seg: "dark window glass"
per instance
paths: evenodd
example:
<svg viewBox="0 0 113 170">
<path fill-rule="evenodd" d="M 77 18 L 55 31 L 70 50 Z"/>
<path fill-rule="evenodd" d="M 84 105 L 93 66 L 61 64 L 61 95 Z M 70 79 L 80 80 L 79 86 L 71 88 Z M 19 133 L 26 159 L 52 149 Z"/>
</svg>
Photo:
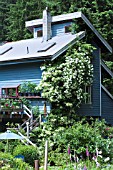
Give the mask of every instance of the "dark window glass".
<svg viewBox="0 0 113 170">
<path fill-rule="evenodd" d="M 71 32 L 71 25 L 67 25 L 69 26 L 65 26 L 65 33 L 67 33 Z"/>
<path fill-rule="evenodd" d="M 37 33 L 37 37 L 42 37 L 42 30 L 38 30 Z"/>
</svg>

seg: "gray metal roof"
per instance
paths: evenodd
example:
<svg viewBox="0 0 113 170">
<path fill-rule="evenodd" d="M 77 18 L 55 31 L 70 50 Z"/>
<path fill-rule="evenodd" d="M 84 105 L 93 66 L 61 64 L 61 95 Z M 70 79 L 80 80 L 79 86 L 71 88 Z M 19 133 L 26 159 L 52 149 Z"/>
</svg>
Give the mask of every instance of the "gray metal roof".
<svg viewBox="0 0 113 170">
<path fill-rule="evenodd" d="M 54 37 L 51 39 L 47 41 L 41 41 L 43 40 L 42 38 L 30 39 L 13 42 L 7 43 L 2 46 L 0 46 L 0 62 L 17 60 L 28 59 L 44 59 L 46 58 L 53 59 L 57 57 L 62 53 L 69 48 L 69 45 L 71 45 L 75 43 L 77 38 L 77 40 L 82 38 L 85 36 L 85 32 L 83 31 L 80 32 L 76 34 L 73 34 L 69 33 Z"/>
<path fill-rule="evenodd" d="M 107 42 L 99 33 L 94 27 L 91 23 L 82 12 L 73 12 L 75 13 L 64 14 L 56 16 L 51 17 L 51 21 L 52 23 L 59 22 L 67 20 L 72 20 L 76 18 L 81 18 L 88 26 L 94 33 L 105 47 L 112 53 L 112 48 Z M 35 19 L 37 20 L 28 21 L 27 20 L 25 24 L 26 26 L 29 30 L 33 30 L 33 27 L 38 26 L 43 24 L 43 19 Z"/>
</svg>

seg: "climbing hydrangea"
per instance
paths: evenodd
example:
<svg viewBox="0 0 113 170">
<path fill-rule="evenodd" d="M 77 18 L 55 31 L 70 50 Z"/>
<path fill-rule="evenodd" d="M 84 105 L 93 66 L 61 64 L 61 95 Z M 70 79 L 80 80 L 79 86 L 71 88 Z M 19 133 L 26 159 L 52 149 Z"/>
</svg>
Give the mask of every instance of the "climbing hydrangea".
<svg viewBox="0 0 113 170">
<path fill-rule="evenodd" d="M 42 75 L 42 79 L 38 87 L 37 88 L 41 90 L 42 90 L 42 95 L 43 97 L 48 99 L 53 105 L 58 107 L 59 109 L 63 109 L 63 107 L 65 111 L 67 109 L 72 112 L 75 107 L 79 107 L 82 102 L 83 102 L 85 93 L 84 91 L 84 87 L 91 84 L 92 83 L 93 73 L 93 67 L 91 63 L 92 53 L 94 49 L 90 44 L 87 44 L 82 42 L 80 45 L 79 41 L 75 46 L 69 48 L 69 49 L 66 54 L 61 56 L 57 59 L 53 61 L 45 63 L 46 64 L 42 67 L 43 71 Z"/>
</svg>

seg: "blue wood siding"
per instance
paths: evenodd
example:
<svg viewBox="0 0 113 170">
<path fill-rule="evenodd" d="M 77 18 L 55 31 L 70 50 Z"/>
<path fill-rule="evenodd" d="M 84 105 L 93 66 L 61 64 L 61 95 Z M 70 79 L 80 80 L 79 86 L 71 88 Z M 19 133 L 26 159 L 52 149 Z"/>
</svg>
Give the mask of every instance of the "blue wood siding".
<svg viewBox="0 0 113 170">
<path fill-rule="evenodd" d="M 60 35 L 65 33 L 65 26 L 71 25 L 73 23 L 71 22 L 65 22 L 67 23 L 56 24 L 52 25 L 51 30 L 52 28 L 52 37 Z M 34 38 L 37 38 L 37 32 L 38 30 L 42 30 L 42 27 L 37 27 L 39 28 L 34 28 Z"/>
<path fill-rule="evenodd" d="M 113 126 L 113 100 L 109 97 L 111 96 L 107 96 L 109 95 L 102 89 L 102 119 L 105 119 L 107 123 L 112 124 Z"/>
<path fill-rule="evenodd" d="M 31 100 L 30 104 L 33 106 L 38 106 L 39 108 L 40 113 L 44 113 L 44 104 L 45 100 L 43 99 L 37 99 L 39 100 L 35 99 L 31 99 L 30 102 Z M 50 103 L 46 102 L 46 105 L 47 113 L 50 113 L 51 107 Z"/>
<path fill-rule="evenodd" d="M 98 48 L 95 44 L 96 48 L 96 50 L 94 50 L 93 55 L 93 63 L 94 73 L 93 78 L 92 93 L 92 104 L 83 104 L 78 111 L 79 114 L 85 116 L 100 116 L 101 113 L 99 112 L 101 111 L 100 108 L 100 93 L 101 95 L 100 86 L 100 51 L 99 46 Z"/>
<path fill-rule="evenodd" d="M 71 22 L 67 22 L 65 23 L 52 25 L 52 37 L 66 33 L 65 32 L 65 26 L 67 26 L 73 23 Z"/>
<path fill-rule="evenodd" d="M 12 65 L 0 66 L 0 88 L 5 85 L 5 86 L 8 85 L 13 85 L 18 83 L 18 84 L 24 81 L 32 81 L 38 84 L 39 83 L 41 78 L 42 72 L 40 68 L 40 64 L 42 63 L 38 62 L 36 63 L 30 63 L 16 64 Z"/>
</svg>

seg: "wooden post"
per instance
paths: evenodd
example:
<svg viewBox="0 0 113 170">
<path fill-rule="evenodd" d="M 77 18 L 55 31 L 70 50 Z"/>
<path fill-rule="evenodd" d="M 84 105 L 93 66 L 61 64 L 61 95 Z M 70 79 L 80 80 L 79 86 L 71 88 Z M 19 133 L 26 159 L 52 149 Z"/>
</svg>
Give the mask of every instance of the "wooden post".
<svg viewBox="0 0 113 170">
<path fill-rule="evenodd" d="M 39 160 L 35 160 L 35 170 L 39 170 Z"/>
<path fill-rule="evenodd" d="M 48 165 L 48 141 L 46 141 L 45 146 L 45 161 L 44 170 L 47 170 L 48 168 L 47 163 Z"/>
</svg>

